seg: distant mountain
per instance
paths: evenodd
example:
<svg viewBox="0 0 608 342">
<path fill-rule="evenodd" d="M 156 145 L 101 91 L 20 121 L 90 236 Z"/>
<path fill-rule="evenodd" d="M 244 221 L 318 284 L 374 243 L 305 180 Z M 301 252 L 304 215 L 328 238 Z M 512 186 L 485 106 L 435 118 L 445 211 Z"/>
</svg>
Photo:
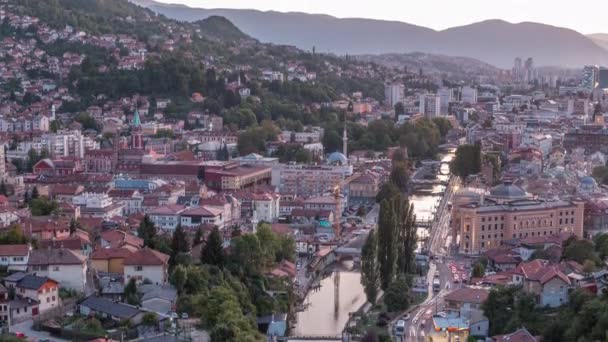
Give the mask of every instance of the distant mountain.
<svg viewBox="0 0 608 342">
<path fill-rule="evenodd" d="M 390 67 L 405 67 L 409 70 L 416 73 L 422 69 L 426 75 L 431 75 L 447 79 L 455 78 L 459 80 L 477 82 L 480 75 L 496 75 L 500 73 L 501 69 L 475 59 L 464 57 L 456 57 L 423 53 L 415 52 L 417 53 L 401 54 L 359 55 L 355 57 L 361 61 L 372 62 Z"/>
<path fill-rule="evenodd" d="M 162 3 L 151 0 L 130 0 L 171 18 L 187 21 L 193 21 L 212 16 L 226 17 L 245 33 L 264 42 L 293 45 L 306 50 L 316 47 L 317 51 L 341 54 L 369 54 L 421 52 L 454 56 L 462 56 L 474 58 L 502 68 L 510 68 L 515 57 L 533 57 L 537 65 L 552 65 L 576 67 L 592 63 L 601 64 L 608 60 L 608 51 L 589 38 L 573 30 L 541 24 L 527 22 L 514 24 L 499 20 L 490 20 L 440 31 L 401 22 L 365 19 L 341 19 L 326 15 L 233 9 L 203 9 Z"/>
<path fill-rule="evenodd" d="M 205 34 L 207 37 L 219 40 L 230 41 L 237 41 L 243 39 L 248 39 L 250 38 L 235 26 L 234 24 L 224 17 L 218 16 L 211 16 L 204 19 L 194 22 L 200 27 L 201 33 Z"/>
<path fill-rule="evenodd" d="M 607 50 L 608 50 L 608 34 L 602 33 L 598 33 L 594 34 L 590 34 L 586 36 L 591 39 L 593 41 L 599 46 Z"/>
</svg>

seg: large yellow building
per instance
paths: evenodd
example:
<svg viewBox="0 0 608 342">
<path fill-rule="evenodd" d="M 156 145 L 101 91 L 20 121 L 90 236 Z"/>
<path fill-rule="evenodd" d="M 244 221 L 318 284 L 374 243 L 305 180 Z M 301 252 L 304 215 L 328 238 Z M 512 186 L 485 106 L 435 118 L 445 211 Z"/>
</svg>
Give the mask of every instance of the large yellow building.
<svg viewBox="0 0 608 342">
<path fill-rule="evenodd" d="M 568 200 L 544 200 L 534 198 L 518 187 L 509 182 L 505 182 L 486 193 L 477 189 L 462 189 L 455 194 L 453 200 L 451 223 L 453 238 L 457 243 L 459 252 L 465 254 L 479 254 L 488 249 L 502 246 L 506 241 L 528 237 L 554 235 L 562 233 L 571 233 L 582 239 L 583 233 L 584 202 L 575 198 Z"/>
</svg>

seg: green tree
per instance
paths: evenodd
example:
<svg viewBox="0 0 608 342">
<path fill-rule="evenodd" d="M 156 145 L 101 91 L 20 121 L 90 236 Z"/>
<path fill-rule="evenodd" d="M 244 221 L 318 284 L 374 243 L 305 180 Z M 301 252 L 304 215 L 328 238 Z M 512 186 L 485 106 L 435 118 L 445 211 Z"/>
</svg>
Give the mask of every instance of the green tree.
<svg viewBox="0 0 608 342">
<path fill-rule="evenodd" d="M 396 212 L 397 218 L 397 249 L 398 253 L 397 262 L 397 268 L 400 273 L 408 275 L 415 272 L 415 252 L 417 239 L 415 223 L 416 219 L 413 205 L 409 204 L 409 200 L 403 200 L 399 195 L 395 199 Z"/>
<path fill-rule="evenodd" d="M 58 210 L 58 206 L 56 202 L 48 200 L 48 198 L 44 197 L 39 197 L 29 201 L 28 205 L 33 216 L 47 216 Z"/>
<path fill-rule="evenodd" d="M 262 248 L 262 245 L 256 234 L 245 234 L 232 239 L 231 248 L 232 263 L 242 269 L 246 275 L 252 276 L 261 274 L 264 263 L 264 252 Z"/>
<path fill-rule="evenodd" d="M 384 302 L 389 312 L 398 312 L 406 310 L 410 304 L 409 288 L 407 280 L 404 275 L 401 275 L 393 280 L 392 280 L 390 284 L 386 290 L 384 296 Z"/>
<path fill-rule="evenodd" d="M 31 193 L 31 199 L 35 199 L 39 198 L 39 192 L 37 187 L 35 186 L 34 186 Z"/>
<path fill-rule="evenodd" d="M 405 108 L 402 102 L 397 102 L 394 107 L 395 115 L 395 119 L 397 120 L 399 116 L 405 114 Z"/>
<path fill-rule="evenodd" d="M 154 244 L 157 233 L 156 228 L 154 224 L 150 219 L 148 215 L 145 215 L 139 226 L 137 231 L 138 235 L 144 242 L 144 246 L 154 248 Z"/>
<path fill-rule="evenodd" d="M 586 260 L 590 260 L 597 264 L 601 263 L 596 253 L 592 242 L 588 240 L 582 239 L 570 239 L 565 242 L 565 246 L 562 255 L 562 259 L 575 261 L 582 265 Z"/>
<path fill-rule="evenodd" d="M 368 301 L 373 304 L 376 300 L 380 283 L 380 277 L 377 259 L 377 241 L 375 231 L 371 230 L 362 248 L 361 261 L 361 284 L 363 285 Z"/>
<path fill-rule="evenodd" d="M 214 227 L 207 239 L 204 246 L 201 251 L 201 264 L 207 264 L 214 265 L 219 267 L 223 267 L 225 260 L 223 245 L 223 239 L 221 235 L 218 227 Z"/>
<path fill-rule="evenodd" d="M 479 262 L 476 262 L 472 270 L 471 277 L 477 278 L 481 278 L 485 276 L 485 268 L 483 264 Z"/>
<path fill-rule="evenodd" d="M 158 325 L 158 317 L 156 313 L 154 312 L 146 312 L 142 317 L 142 324 L 145 326 L 154 326 Z"/>
<path fill-rule="evenodd" d="M 393 204 L 393 199 L 385 199 L 380 204 L 380 211 L 378 223 L 378 239 L 377 256 L 380 273 L 380 285 L 383 290 L 387 289 L 395 274 L 397 257 L 396 234 L 396 221 L 395 212 Z"/>
<path fill-rule="evenodd" d="M 137 286 L 135 278 L 131 278 L 127 283 L 124 288 L 124 297 L 127 303 L 133 305 L 140 305 L 140 300 L 139 295 L 137 291 Z"/>
<path fill-rule="evenodd" d="M 203 233 L 202 228 L 199 227 L 196 231 L 194 236 L 192 245 L 195 246 L 201 243 L 203 238 Z"/>
<path fill-rule="evenodd" d="M 376 196 L 376 202 L 380 204 L 383 200 L 392 198 L 398 195 L 400 191 L 398 187 L 393 183 L 391 182 L 387 182 L 382 185 Z"/>
<path fill-rule="evenodd" d="M 450 169 L 452 173 L 464 179 L 470 175 L 478 173 L 481 171 L 481 148 L 479 144 L 474 145 L 460 145 L 457 149 L 456 153 L 453 159 L 450 164 Z"/>
<path fill-rule="evenodd" d="M 393 163 L 392 169 L 390 175 L 390 182 L 396 185 L 398 189 L 402 192 L 406 192 L 407 190 L 409 179 L 407 167 L 404 162 L 399 162 L 397 163 Z"/>
<path fill-rule="evenodd" d="M 172 237 L 171 247 L 171 251 L 169 263 L 171 266 L 175 266 L 177 264 L 178 256 L 183 255 L 187 255 L 190 251 L 190 243 L 186 233 L 180 223 L 178 225 L 174 231 Z"/>
</svg>

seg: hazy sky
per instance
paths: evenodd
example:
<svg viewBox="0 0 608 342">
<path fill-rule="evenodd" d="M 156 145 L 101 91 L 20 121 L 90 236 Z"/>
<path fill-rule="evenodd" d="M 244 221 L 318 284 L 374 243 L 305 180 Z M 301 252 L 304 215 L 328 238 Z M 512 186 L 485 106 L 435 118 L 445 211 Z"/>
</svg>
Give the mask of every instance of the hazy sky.
<svg viewBox="0 0 608 342">
<path fill-rule="evenodd" d="M 605 16 L 608 11 L 608 0 L 439 0 L 272 0 L 156 0 L 168 3 L 181 3 L 192 7 L 213 8 L 252 8 L 261 10 L 292 11 L 329 14 L 338 17 L 355 17 L 403 21 L 439 30 L 450 27 L 464 25 L 487 19 L 502 19 L 511 22 L 531 21 L 571 28 L 583 33 L 608 33 L 608 21 Z"/>
</svg>

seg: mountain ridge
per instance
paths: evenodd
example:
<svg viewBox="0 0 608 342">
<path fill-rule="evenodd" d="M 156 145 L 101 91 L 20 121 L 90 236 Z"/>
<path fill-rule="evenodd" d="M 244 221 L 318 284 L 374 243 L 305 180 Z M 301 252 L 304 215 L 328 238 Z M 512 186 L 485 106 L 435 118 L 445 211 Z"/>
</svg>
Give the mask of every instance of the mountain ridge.
<svg viewBox="0 0 608 342">
<path fill-rule="evenodd" d="M 490 19 L 479 22 L 437 31 L 432 29 L 403 22 L 358 18 L 338 18 L 325 14 L 310 14 L 299 12 L 284 12 L 241 9 L 214 9 L 194 8 L 183 5 L 167 4 L 151 0 L 130 0 L 135 3 L 174 19 L 186 21 L 192 21 L 213 15 L 224 16 L 246 34 L 263 42 L 295 46 L 302 49 L 309 50 L 315 47 L 317 51 L 353 55 L 420 52 L 473 58 L 501 68 L 511 68 L 515 57 L 533 57 L 537 65 L 551 66 L 579 67 L 585 64 L 599 64 L 608 59 L 608 49 L 593 39 L 573 30 L 561 27 L 531 22 L 512 23 L 499 19 Z"/>
</svg>

